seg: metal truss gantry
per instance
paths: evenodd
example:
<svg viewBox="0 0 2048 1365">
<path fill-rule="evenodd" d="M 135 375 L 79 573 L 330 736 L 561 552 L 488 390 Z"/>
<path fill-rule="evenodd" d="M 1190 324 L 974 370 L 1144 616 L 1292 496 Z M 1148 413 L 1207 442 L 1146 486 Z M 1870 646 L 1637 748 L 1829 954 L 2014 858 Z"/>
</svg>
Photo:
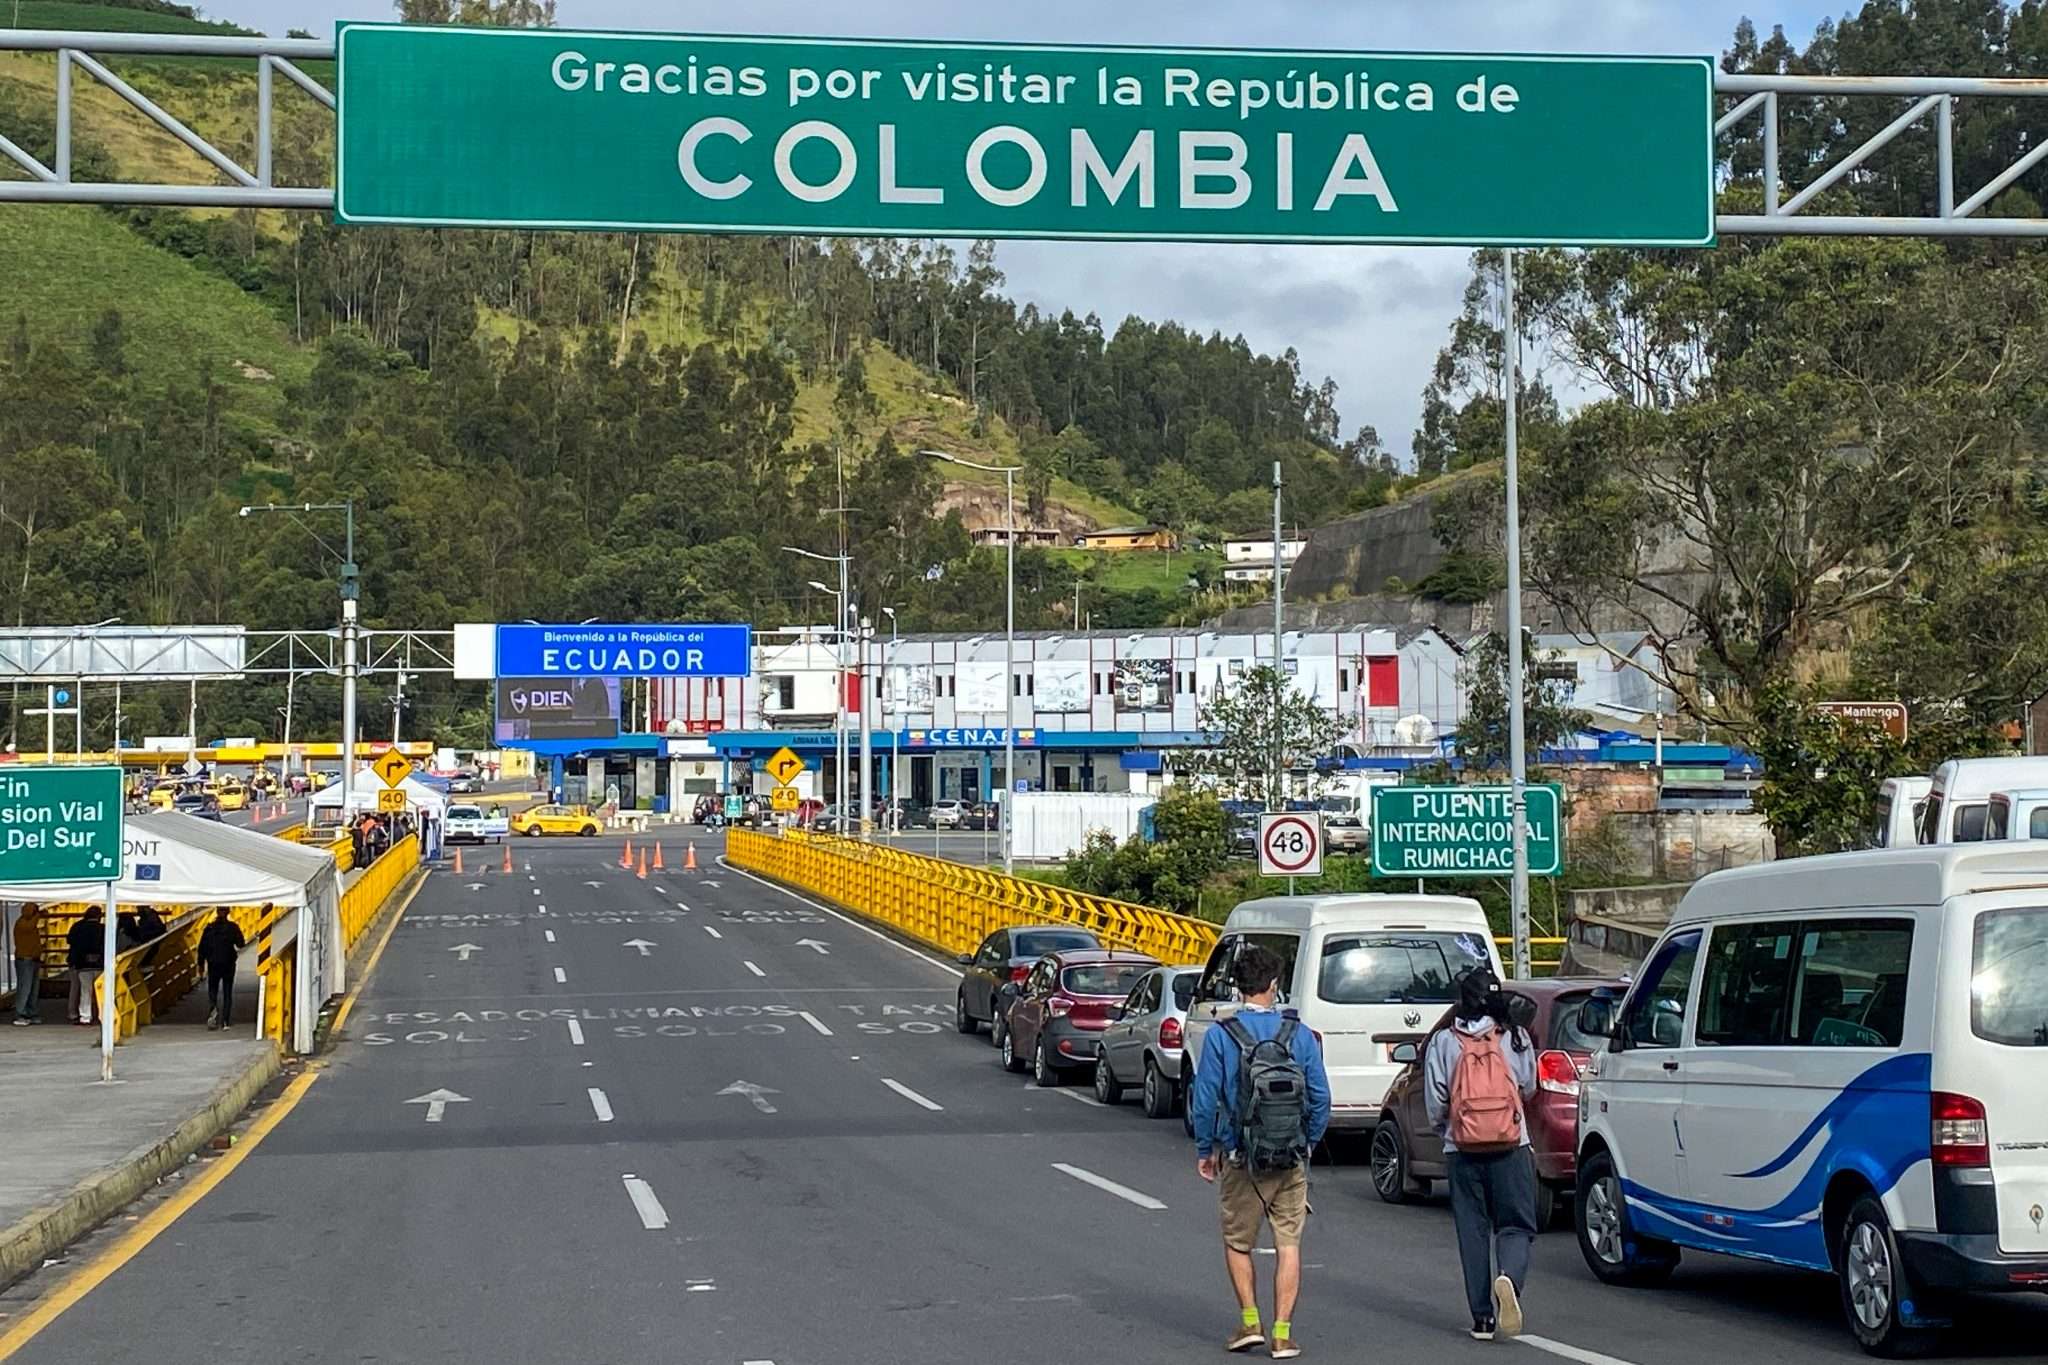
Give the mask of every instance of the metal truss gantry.
<svg viewBox="0 0 2048 1365">
<path fill-rule="evenodd" d="M 1752 118 L 1761 119 L 1763 213 L 1719 215 L 1716 229 L 1723 235 L 1855 235 L 2007 237 L 2048 237 L 2048 218 L 1984 217 L 1982 209 L 2048 154 L 2048 81 L 1927 76 L 1841 77 L 1716 74 L 1716 94 L 1735 102 L 1718 115 L 1713 128 L 1719 149 Z M 209 207 L 332 210 L 333 188 L 279 186 L 273 176 L 273 115 L 276 78 L 280 74 L 331 112 L 336 96 L 298 64 L 335 59 L 332 40 L 68 31 L 0 31 L 0 51 L 54 53 L 56 146 L 50 166 L 31 155 L 0 126 L 0 171 L 15 165 L 30 178 L 0 180 L 0 202 L 95 203 Z M 253 60 L 257 74 L 255 169 L 247 168 L 108 70 L 105 56 L 204 57 Z M 79 71 L 100 82 L 212 166 L 227 183 L 79 182 L 71 177 L 74 82 Z M 1934 216 L 1832 215 L 1803 212 L 1817 197 L 1855 172 L 1873 154 L 1930 124 L 1935 154 Z M 1779 151 L 1781 109 L 1789 100 L 1904 99 L 1915 101 L 1857 149 L 1814 174 L 1802 186 L 1788 186 Z M 2023 101 L 2042 110 L 2041 130 L 2029 140 L 2031 149 L 1981 187 L 1958 187 L 1954 182 L 1955 101 L 1971 97 Z"/>
</svg>

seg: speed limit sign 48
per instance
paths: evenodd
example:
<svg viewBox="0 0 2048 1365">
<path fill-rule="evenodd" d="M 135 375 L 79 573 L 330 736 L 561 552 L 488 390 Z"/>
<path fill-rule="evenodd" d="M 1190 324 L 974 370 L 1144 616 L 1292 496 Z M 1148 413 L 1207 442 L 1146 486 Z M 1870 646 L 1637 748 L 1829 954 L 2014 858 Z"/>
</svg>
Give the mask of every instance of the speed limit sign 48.
<svg viewBox="0 0 2048 1365">
<path fill-rule="evenodd" d="M 1285 812 L 1261 814 L 1258 845 L 1260 873 L 1268 876 L 1311 877 L 1320 876 L 1323 847 L 1321 816 L 1319 812 Z"/>
</svg>

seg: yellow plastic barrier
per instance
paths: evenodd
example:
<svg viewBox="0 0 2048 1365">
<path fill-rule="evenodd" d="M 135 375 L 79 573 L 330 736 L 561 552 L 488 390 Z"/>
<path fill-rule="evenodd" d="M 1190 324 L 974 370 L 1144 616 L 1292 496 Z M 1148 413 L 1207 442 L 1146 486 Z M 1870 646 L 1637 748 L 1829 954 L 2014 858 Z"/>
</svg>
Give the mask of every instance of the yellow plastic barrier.
<svg viewBox="0 0 2048 1365">
<path fill-rule="evenodd" d="M 345 946 L 352 949 L 364 931 L 375 918 L 389 895 L 419 864 L 420 847 L 417 835 L 409 835 L 399 841 L 370 864 L 358 880 L 343 893 L 340 909 Z M 337 861 L 350 850 L 345 839 L 336 848 Z"/>
<path fill-rule="evenodd" d="M 1112 900 L 890 847 L 829 836 L 731 829 L 727 834 L 727 858 L 735 865 L 821 897 L 950 954 L 970 952 L 994 929 L 1041 923 L 1063 923 L 1091 929 L 1106 945 L 1147 953 L 1169 963 L 1204 962 L 1221 933 L 1214 923 L 1149 907 Z M 1558 959 L 1537 957 L 1534 949 L 1563 947 L 1563 938 L 1532 938 L 1531 967 L 1539 975 L 1556 971 Z M 1500 937 L 1503 961 L 1512 972 L 1512 939 Z"/>
<path fill-rule="evenodd" d="M 1062 923 L 1092 929 L 1105 945 L 1149 954 L 1171 964 L 1203 961 L 1219 937 L 1219 926 L 1187 916 L 1074 891 L 885 846 L 827 836 L 779 835 L 736 829 L 727 833 L 727 857 L 736 865 L 810 892 L 951 954 L 970 952 L 995 929 L 1037 923 Z"/>
</svg>

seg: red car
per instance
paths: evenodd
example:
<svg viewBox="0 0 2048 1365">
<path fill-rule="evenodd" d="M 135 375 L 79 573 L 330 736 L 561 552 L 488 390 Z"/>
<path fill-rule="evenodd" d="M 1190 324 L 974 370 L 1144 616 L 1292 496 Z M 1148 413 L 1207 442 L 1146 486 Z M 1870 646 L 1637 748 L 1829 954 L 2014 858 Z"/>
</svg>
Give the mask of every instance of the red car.
<svg viewBox="0 0 2048 1365">
<path fill-rule="evenodd" d="M 1577 1021 L 1586 1002 L 1602 988 L 1625 993 L 1627 982 L 1593 978 L 1549 978 L 1507 983 L 1511 1015 L 1526 1026 L 1537 1049 L 1538 1091 L 1526 1110 L 1539 1182 L 1536 1213 L 1539 1227 L 1547 1226 L 1558 1206 L 1569 1199 L 1575 1180 L 1577 1106 L 1581 1069 L 1604 1039 L 1578 1031 Z M 1385 1202 L 1400 1203 L 1428 1194 L 1430 1181 L 1448 1178 L 1441 1138 L 1430 1131 L 1426 1115 L 1422 1055 L 1435 1032 L 1450 1026 L 1452 1014 L 1447 1010 L 1428 1034 L 1396 1042 L 1391 1059 L 1409 1063 L 1390 1085 L 1371 1145 L 1371 1170 L 1376 1191 Z"/>
<path fill-rule="evenodd" d="M 1063 1072 L 1094 1067 L 1098 1039 L 1141 976 L 1161 963 L 1149 955 L 1123 951 L 1073 949 L 1046 954 L 1034 964 L 996 1027 L 1003 1068 L 1017 1073 L 1030 1066 L 1035 1083 L 1045 1088 L 1059 1085 Z"/>
</svg>

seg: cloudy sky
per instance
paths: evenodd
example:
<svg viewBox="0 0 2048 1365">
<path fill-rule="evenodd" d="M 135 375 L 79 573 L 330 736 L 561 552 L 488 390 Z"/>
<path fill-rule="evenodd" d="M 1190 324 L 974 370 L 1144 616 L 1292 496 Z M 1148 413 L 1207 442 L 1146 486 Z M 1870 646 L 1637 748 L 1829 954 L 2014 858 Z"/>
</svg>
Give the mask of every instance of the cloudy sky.
<svg viewBox="0 0 2048 1365">
<path fill-rule="evenodd" d="M 558 0 L 562 27 L 1063 42 L 1311 47 L 1335 49 L 1719 54 L 1745 12 L 1764 30 L 1779 22 L 1802 44 L 1821 16 L 1848 8 L 1845 0 L 1781 0 L 1768 10 L 1749 0 L 1112 0 L 1040 0 L 942 5 L 923 0 L 861 0 L 833 5 L 811 0 L 756 0 L 740 5 L 689 0 Z M 1297 348 L 1309 378 L 1335 377 L 1346 429 L 1368 421 L 1405 458 L 1428 370 L 1455 314 L 1466 277 L 1466 251 L 1448 248 L 1288 247 L 1015 242 L 998 247 L 1012 293 L 1048 308 L 1098 313 L 1109 326 L 1133 313 L 1244 336 L 1261 351 Z M 337 18 L 387 19 L 391 10 L 377 2 L 336 9 L 331 0 L 214 0 L 205 12 L 278 35 L 291 26 L 326 33 Z"/>
</svg>

